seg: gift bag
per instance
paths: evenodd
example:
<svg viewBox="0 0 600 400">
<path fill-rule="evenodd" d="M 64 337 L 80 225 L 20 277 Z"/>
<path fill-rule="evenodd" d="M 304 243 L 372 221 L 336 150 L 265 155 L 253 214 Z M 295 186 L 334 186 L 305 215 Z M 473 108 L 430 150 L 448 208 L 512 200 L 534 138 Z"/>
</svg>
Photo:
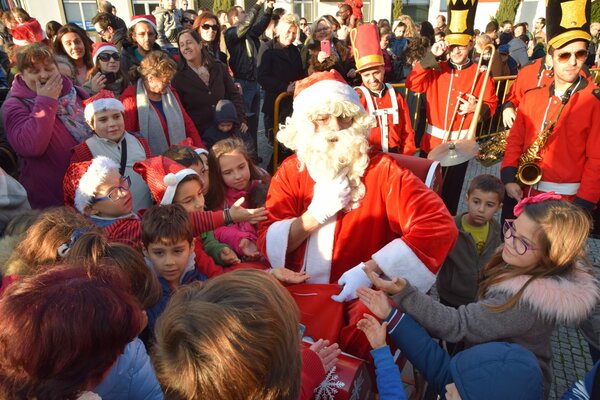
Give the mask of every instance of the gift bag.
<svg viewBox="0 0 600 400">
<path fill-rule="evenodd" d="M 374 383 L 367 369 L 367 365 L 365 361 L 359 358 L 354 357 L 346 353 L 342 353 L 338 358 L 337 364 L 328 371 L 324 380 L 314 391 L 314 400 L 371 400 L 375 398 L 375 390 Z M 309 347 L 312 343 L 303 342 L 304 346 Z"/>
<path fill-rule="evenodd" d="M 286 287 L 296 302 L 300 310 L 301 316 L 300 321 L 306 328 L 304 336 L 313 338 L 315 341 L 319 339 L 324 339 L 328 340 L 332 343 L 338 342 L 338 336 L 344 321 L 344 303 L 337 302 L 332 300 L 331 296 L 339 293 L 340 289 L 338 285 L 334 284 L 299 284 Z"/>
</svg>

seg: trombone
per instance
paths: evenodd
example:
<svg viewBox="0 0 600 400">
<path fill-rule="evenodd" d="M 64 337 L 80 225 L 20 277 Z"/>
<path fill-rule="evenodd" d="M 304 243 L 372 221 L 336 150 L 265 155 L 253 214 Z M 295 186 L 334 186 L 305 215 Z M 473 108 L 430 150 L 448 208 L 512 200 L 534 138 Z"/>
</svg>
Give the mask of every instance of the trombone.
<svg viewBox="0 0 600 400">
<path fill-rule="evenodd" d="M 448 141 L 449 137 L 458 114 L 459 106 L 459 101 L 456 105 L 447 130 L 444 135 L 443 143 L 436 147 L 429 153 L 428 158 L 440 162 L 441 167 L 447 167 L 457 165 L 469 160 L 477 155 L 479 151 L 479 146 L 475 139 L 476 130 L 481 111 L 483 104 L 483 98 L 489 78 L 492 63 L 495 53 L 495 48 L 493 44 L 487 44 L 481 51 L 476 73 L 469 96 L 473 95 L 485 61 L 489 55 L 489 61 L 484 76 L 484 80 L 480 90 L 475 110 L 465 138 L 454 141 Z M 458 132 L 462 130 L 467 114 L 463 114 Z M 459 93 L 460 99 L 463 93 Z"/>
</svg>

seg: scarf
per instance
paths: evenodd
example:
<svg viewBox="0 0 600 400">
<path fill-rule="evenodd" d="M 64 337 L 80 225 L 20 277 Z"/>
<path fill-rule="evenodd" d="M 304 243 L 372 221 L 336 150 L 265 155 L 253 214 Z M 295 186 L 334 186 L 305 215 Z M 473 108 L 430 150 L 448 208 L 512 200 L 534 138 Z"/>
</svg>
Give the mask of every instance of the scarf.
<svg viewBox="0 0 600 400">
<path fill-rule="evenodd" d="M 169 147 L 169 143 L 174 144 L 181 143 L 186 137 L 186 133 L 182 110 L 175 96 L 170 88 L 163 94 L 161 99 L 164 112 L 166 119 L 169 141 L 167 142 L 161 119 L 158 113 L 150 103 L 145 86 L 142 79 L 139 79 L 136 88 L 136 99 L 140 132 L 143 136 L 148 141 L 152 154 L 161 154 Z"/>
<path fill-rule="evenodd" d="M 92 136 L 92 131 L 85 121 L 84 113 L 84 109 L 77 101 L 77 92 L 74 85 L 69 92 L 63 96 L 58 98 L 58 105 L 56 115 L 74 139 L 79 143 Z"/>
</svg>

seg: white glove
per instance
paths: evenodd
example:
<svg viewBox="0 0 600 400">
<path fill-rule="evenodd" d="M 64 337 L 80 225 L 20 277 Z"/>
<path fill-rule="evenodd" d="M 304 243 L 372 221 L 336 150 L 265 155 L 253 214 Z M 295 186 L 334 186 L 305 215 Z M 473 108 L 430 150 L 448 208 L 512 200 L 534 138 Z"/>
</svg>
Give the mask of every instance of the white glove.
<svg viewBox="0 0 600 400">
<path fill-rule="evenodd" d="M 350 202 L 350 184 L 348 178 L 346 177 L 347 169 L 343 169 L 340 174 L 330 181 L 320 181 L 315 183 L 313 199 L 307 210 L 311 213 L 314 218 L 321 224 L 336 214 Z"/>
<path fill-rule="evenodd" d="M 331 297 L 334 301 L 343 302 L 349 301 L 357 298 L 356 290 L 361 287 L 371 287 L 372 283 L 364 270 L 365 264 L 361 262 L 361 263 L 344 273 L 338 281 L 338 285 L 343 285 L 343 289 L 338 295 L 334 295 Z"/>
</svg>

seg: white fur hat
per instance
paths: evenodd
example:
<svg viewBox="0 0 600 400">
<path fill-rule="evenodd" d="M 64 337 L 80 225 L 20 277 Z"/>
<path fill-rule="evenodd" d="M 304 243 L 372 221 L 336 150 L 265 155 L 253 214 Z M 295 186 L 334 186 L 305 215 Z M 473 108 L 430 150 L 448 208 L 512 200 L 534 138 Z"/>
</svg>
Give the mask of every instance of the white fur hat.
<svg viewBox="0 0 600 400">
<path fill-rule="evenodd" d="M 349 101 L 363 108 L 360 102 L 359 96 L 355 90 L 349 85 L 337 71 L 333 70 L 329 71 L 314 73 L 308 77 L 296 83 L 295 88 L 293 105 L 294 115 L 299 114 L 306 114 L 324 105 L 328 102 Z"/>
<path fill-rule="evenodd" d="M 65 204 L 74 206 L 79 212 L 84 213 L 85 208 L 90 205 L 95 197 L 97 189 L 104 181 L 108 173 L 112 170 L 118 170 L 119 166 L 112 160 L 103 156 L 97 156 L 91 161 L 80 162 L 71 164 L 66 172 L 63 183 L 65 199 Z"/>
</svg>

